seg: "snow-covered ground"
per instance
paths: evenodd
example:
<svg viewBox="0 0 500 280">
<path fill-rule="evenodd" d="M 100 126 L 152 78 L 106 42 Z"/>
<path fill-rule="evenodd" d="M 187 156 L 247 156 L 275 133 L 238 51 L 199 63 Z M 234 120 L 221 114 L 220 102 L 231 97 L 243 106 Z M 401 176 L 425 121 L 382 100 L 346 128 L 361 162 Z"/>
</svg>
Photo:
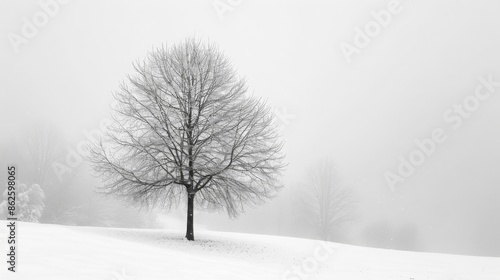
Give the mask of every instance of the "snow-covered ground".
<svg viewBox="0 0 500 280">
<path fill-rule="evenodd" d="M 0 232 L 0 250 L 2 257 L 0 268 L 0 279 L 28 279 L 32 280 L 45 279 L 105 279 L 110 280 L 157 279 L 187 279 L 191 280 L 214 279 L 220 280 L 227 279 L 288 279 L 389 280 L 393 279 L 416 280 L 444 279 L 449 280 L 465 280 L 500 279 L 500 258 L 494 258 L 397 251 L 369 248 L 303 239 L 258 235 L 201 231 L 195 232 L 197 241 L 193 242 L 184 241 L 182 232 L 154 230 L 113 229 L 20 223 L 18 235 L 19 249 L 18 254 L 19 260 L 17 273 L 8 272 L 6 268 L 6 226 L 2 225 Z"/>
</svg>

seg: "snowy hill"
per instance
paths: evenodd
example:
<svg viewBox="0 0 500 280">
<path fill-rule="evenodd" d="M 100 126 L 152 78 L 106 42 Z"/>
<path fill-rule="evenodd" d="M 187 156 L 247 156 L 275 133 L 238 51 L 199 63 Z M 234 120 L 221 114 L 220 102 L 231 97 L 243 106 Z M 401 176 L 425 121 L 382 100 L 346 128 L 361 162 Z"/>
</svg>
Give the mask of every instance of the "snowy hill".
<svg viewBox="0 0 500 280">
<path fill-rule="evenodd" d="M 197 242 L 184 241 L 182 233 L 156 230 L 113 229 L 20 223 L 18 232 L 19 253 L 18 273 L 7 272 L 5 260 L 0 264 L 0 279 L 51 279 L 94 279 L 118 280 L 151 279 L 232 279 L 288 279 L 389 280 L 432 280 L 436 279 L 451 280 L 500 280 L 500 258 L 494 258 L 407 252 L 369 248 L 303 239 L 258 235 L 201 231 L 196 232 Z M 2 259 L 6 258 L 6 227 L 2 226 L 0 230 Z"/>
</svg>

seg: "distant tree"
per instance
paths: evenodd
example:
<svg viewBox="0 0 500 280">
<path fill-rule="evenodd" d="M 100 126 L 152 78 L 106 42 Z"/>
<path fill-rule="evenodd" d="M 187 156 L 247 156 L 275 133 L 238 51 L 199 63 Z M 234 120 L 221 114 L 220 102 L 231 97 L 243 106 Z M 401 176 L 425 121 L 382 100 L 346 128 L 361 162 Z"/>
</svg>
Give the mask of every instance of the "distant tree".
<svg viewBox="0 0 500 280">
<path fill-rule="evenodd" d="M 334 173 L 334 167 L 327 159 L 318 162 L 309 169 L 308 176 L 304 183 L 300 185 L 298 192 L 295 198 L 298 202 L 297 210 L 301 212 L 297 216 L 301 219 L 305 219 L 307 226 L 312 227 L 318 237 L 323 240 L 331 241 L 339 237 L 340 231 L 345 224 L 352 221 L 356 218 L 354 210 L 355 201 L 355 197 L 353 192 L 341 186 Z"/>
<path fill-rule="evenodd" d="M 272 197 L 282 186 L 279 179 L 284 167 L 281 151 L 283 143 L 278 137 L 273 110 L 264 102 L 248 95 L 245 81 L 237 76 L 229 61 L 215 45 L 205 44 L 194 39 L 189 39 L 182 43 L 168 47 L 160 47 L 150 52 L 145 60 L 134 64 L 135 71 L 114 95 L 117 102 L 113 114 L 114 122 L 99 142 L 90 145 L 91 155 L 94 170 L 104 178 L 106 185 L 100 190 L 106 194 L 118 196 L 147 207 L 153 206 L 170 207 L 179 205 L 180 201 L 187 200 L 187 220 L 186 239 L 193 240 L 194 203 L 204 209 L 215 210 L 225 210 L 230 217 L 235 217 L 243 210 L 245 205 L 251 205 Z"/>
<path fill-rule="evenodd" d="M 26 124 L 26 128 L 21 135 L 16 150 L 20 162 L 20 166 L 23 167 L 23 180 L 28 184 L 38 184 L 43 189 L 45 198 L 44 202 L 45 206 L 43 214 L 38 221 L 43 222 L 51 222 L 50 217 L 60 212 L 59 205 L 65 203 L 73 205 L 75 204 L 65 195 L 70 179 L 77 172 L 67 172 L 70 174 L 65 177 L 63 181 L 59 181 L 53 166 L 61 157 L 65 158 L 66 154 L 62 149 L 62 135 L 59 130 L 48 122 L 43 120 L 34 120 Z"/>
<path fill-rule="evenodd" d="M 45 198 L 44 193 L 40 186 L 38 184 L 34 184 L 30 186 L 22 183 L 18 183 L 16 188 L 15 211 L 18 220 L 22 221 L 31 222 L 39 222 L 39 220 L 42 215 L 43 210 L 45 206 L 44 201 Z M 7 217 L 8 211 L 8 190 L 6 189 L 3 193 L 3 201 L 0 205 L 0 217 Z"/>
<path fill-rule="evenodd" d="M 48 174 L 52 174 L 53 172 L 51 165 L 57 158 L 56 152 L 57 142 L 57 133 L 55 129 L 47 124 L 41 122 L 28 131 L 26 137 L 26 146 L 24 150 L 27 154 L 26 159 L 27 172 L 33 182 L 45 187 L 45 186 L 48 181 Z"/>
</svg>

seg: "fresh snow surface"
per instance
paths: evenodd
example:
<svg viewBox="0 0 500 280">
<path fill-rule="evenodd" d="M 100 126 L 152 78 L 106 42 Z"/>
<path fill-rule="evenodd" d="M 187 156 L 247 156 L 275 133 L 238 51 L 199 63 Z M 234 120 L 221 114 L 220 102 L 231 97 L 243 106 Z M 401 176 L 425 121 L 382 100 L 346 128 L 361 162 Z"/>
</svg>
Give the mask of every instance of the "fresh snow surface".
<svg viewBox="0 0 500 280">
<path fill-rule="evenodd" d="M 18 264 L 16 273 L 7 271 L 6 257 L 7 243 L 7 231 L 6 222 L 2 221 L 4 225 L 0 229 L 0 251 L 2 260 L 0 266 L 0 279 L 58 280 L 97 279 L 115 280 L 158 279 L 185 279 L 194 280 L 215 279 L 219 280 L 256 279 L 294 279 L 379 280 L 432 280 L 436 279 L 453 280 L 480 280 L 485 279 L 500 280 L 500 258 L 465 256 L 377 249 L 312 240 L 273 236 L 203 231 L 195 231 L 196 242 L 184 241 L 182 232 L 152 230 L 100 228 L 18 223 Z"/>
</svg>

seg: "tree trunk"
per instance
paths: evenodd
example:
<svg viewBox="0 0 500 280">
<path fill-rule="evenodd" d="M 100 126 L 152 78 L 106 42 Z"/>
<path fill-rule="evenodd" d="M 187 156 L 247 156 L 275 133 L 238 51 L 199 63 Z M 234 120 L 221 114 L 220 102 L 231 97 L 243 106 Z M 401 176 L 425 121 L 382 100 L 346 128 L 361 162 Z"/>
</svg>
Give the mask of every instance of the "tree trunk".
<svg viewBox="0 0 500 280">
<path fill-rule="evenodd" d="M 188 192 L 188 197 L 187 216 L 187 225 L 186 236 L 187 240 L 192 241 L 194 241 L 194 200 L 195 194 L 189 194 Z"/>
</svg>

